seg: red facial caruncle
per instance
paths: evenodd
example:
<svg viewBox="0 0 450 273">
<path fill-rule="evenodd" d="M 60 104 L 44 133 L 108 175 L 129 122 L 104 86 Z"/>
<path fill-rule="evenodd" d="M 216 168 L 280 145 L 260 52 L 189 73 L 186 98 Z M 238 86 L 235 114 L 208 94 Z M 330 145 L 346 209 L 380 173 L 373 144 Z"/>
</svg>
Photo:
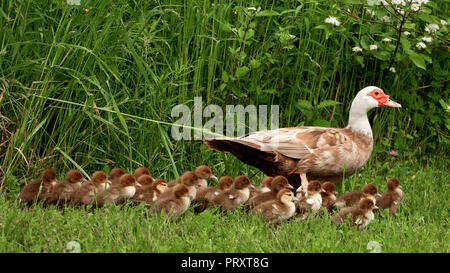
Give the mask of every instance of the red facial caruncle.
<svg viewBox="0 0 450 273">
<path fill-rule="evenodd" d="M 378 89 L 374 89 L 369 93 L 366 95 L 371 97 L 378 101 L 378 106 L 386 106 L 396 108 L 401 108 L 401 104 L 395 102 L 390 99 L 389 100 L 389 95 L 386 95 L 382 90 Z"/>
</svg>

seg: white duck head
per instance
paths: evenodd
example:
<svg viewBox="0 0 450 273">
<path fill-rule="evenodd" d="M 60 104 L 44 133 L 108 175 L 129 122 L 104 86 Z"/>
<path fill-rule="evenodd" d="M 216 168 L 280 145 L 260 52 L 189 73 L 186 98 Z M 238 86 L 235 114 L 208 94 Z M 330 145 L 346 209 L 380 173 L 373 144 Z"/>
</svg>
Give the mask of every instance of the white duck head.
<svg viewBox="0 0 450 273">
<path fill-rule="evenodd" d="M 368 86 L 359 91 L 353 101 L 350 109 L 349 118 L 349 122 L 347 128 L 351 128 L 353 130 L 361 132 L 368 136 L 372 137 L 372 132 L 371 127 L 369 121 L 367 117 L 367 112 L 371 109 L 381 106 L 384 106 L 396 108 L 401 108 L 401 105 L 389 99 L 389 96 L 384 93 L 382 89 L 375 86 Z"/>
</svg>

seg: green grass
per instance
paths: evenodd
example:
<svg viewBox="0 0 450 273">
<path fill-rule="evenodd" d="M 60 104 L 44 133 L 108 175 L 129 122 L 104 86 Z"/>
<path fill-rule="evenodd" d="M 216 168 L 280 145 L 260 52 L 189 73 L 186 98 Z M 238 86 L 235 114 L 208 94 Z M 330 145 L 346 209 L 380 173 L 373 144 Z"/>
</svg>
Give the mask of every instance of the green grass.
<svg viewBox="0 0 450 273">
<path fill-rule="evenodd" d="M 433 49 L 426 71 L 403 59 L 396 61 L 396 74 L 382 70 L 383 61 L 365 55 L 363 68 L 355 59 L 351 49 L 364 34 L 372 40 L 380 38 L 370 33 L 362 33 L 353 19 L 346 24 L 350 29 L 348 36 L 334 33 L 327 39 L 324 31 L 317 28 L 331 14 L 336 13 L 335 1 L 298 0 L 274 1 L 222 0 L 212 1 L 81 0 L 82 6 L 68 6 L 65 1 L 25 0 L 0 0 L 0 252 L 64 252 L 69 241 L 79 241 L 83 252 L 138 251 L 182 252 L 187 251 L 221 252 L 246 251 L 284 252 L 333 251 L 365 252 L 368 241 L 380 241 L 384 252 L 448 252 L 448 186 L 449 160 L 448 113 L 441 102 L 449 99 L 448 83 L 437 83 L 447 78 L 449 65 L 448 55 Z M 115 208 L 89 213 L 78 209 L 26 208 L 18 204 L 17 196 L 21 188 L 50 166 L 62 180 L 69 169 L 76 168 L 89 175 L 98 170 L 109 171 L 116 166 L 131 171 L 140 166 L 148 166 L 154 176 L 170 179 L 201 164 L 208 164 L 216 175 L 248 175 L 257 185 L 262 177 L 260 172 L 229 155 L 213 152 L 199 141 L 176 141 L 170 137 L 171 109 L 178 104 L 193 106 L 194 96 L 201 96 L 204 104 L 231 105 L 280 105 L 280 127 L 330 123 L 333 128 L 346 126 L 351 101 L 357 91 L 368 85 L 377 85 L 403 105 L 402 109 L 375 109 L 369 113 L 375 141 L 372 157 L 364 169 L 338 187 L 339 192 L 357 189 L 367 183 L 374 183 L 384 191 L 386 178 L 397 175 L 405 186 L 406 196 L 396 217 L 378 220 L 366 230 L 359 232 L 351 228 L 331 226 L 329 219 L 314 218 L 302 223 L 288 222 L 276 230 L 241 212 L 223 216 L 210 213 L 195 215 L 191 210 L 179 220 L 167 222 L 159 218 L 146 218 L 141 208 Z M 245 13 L 248 6 L 277 11 L 280 16 L 254 17 Z M 314 107 L 327 100 L 335 100 L 341 104 L 306 111 L 299 100 L 308 101 Z M 435 14 L 448 19 L 448 2 L 436 1 Z M 237 76 L 244 66 L 250 69 L 246 75 Z M 287 34 L 295 35 L 295 40 L 283 41 Z M 395 159 L 388 155 L 391 149 L 399 153 Z M 260 66 L 251 66 L 257 60 Z"/>
<path fill-rule="evenodd" d="M 365 183 L 374 183 L 382 191 L 386 190 L 385 181 L 387 177 L 395 176 L 399 177 L 405 194 L 399 209 L 394 217 L 390 217 L 386 211 L 365 229 L 361 231 L 345 225 L 337 227 L 331 224 L 330 216 L 312 216 L 301 222 L 296 221 L 284 222 L 277 229 L 257 217 L 246 214 L 243 209 L 227 214 L 221 214 L 211 209 L 196 215 L 191 207 L 180 219 L 168 220 L 162 215 L 147 216 L 144 207 L 116 206 L 94 211 L 72 208 L 58 210 L 53 207 L 44 208 L 39 204 L 29 207 L 20 204 L 16 198 L 8 199 L 3 194 L 0 198 L 0 252 L 69 252 L 67 245 L 71 240 L 80 243 L 81 252 L 294 252 L 369 252 L 367 245 L 371 240 L 381 244 L 381 252 L 450 252 L 449 215 L 450 211 L 449 200 L 448 170 L 436 162 L 423 169 L 418 165 L 411 166 L 409 162 L 396 162 L 396 167 L 388 170 L 376 171 L 371 167 L 367 167 L 338 187 L 339 192 L 360 189 Z M 236 168 L 233 173 L 240 172 Z"/>
</svg>

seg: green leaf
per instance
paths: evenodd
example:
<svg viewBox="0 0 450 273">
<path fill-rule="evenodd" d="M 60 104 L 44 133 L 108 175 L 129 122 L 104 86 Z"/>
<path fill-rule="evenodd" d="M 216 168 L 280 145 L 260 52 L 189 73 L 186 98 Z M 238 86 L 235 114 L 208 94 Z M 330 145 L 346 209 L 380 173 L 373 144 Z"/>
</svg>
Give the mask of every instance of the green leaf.
<svg viewBox="0 0 450 273">
<path fill-rule="evenodd" d="M 360 67 L 364 67 L 365 66 L 364 62 L 364 58 L 361 56 L 355 56 L 356 61 L 362 66 Z"/>
<path fill-rule="evenodd" d="M 425 70 L 426 70 L 426 66 L 424 58 L 420 55 L 412 51 L 407 51 L 409 57 L 417 67 L 421 68 Z"/>
<path fill-rule="evenodd" d="M 275 16 L 281 15 L 277 12 L 272 10 L 264 10 L 259 12 L 254 16 L 258 17 L 262 17 Z"/>
<path fill-rule="evenodd" d="M 411 45 L 408 39 L 404 37 L 401 37 L 400 40 L 400 42 L 404 51 L 406 51 L 410 50 L 411 46 Z"/>
<path fill-rule="evenodd" d="M 247 55 L 243 50 L 239 55 L 239 57 L 238 58 L 241 63 L 244 62 L 245 58 L 246 60 Z"/>
<path fill-rule="evenodd" d="M 331 100 L 324 100 L 326 101 L 322 101 L 317 107 L 317 109 L 325 108 L 327 107 L 334 106 L 340 104 L 339 102 Z"/>
<path fill-rule="evenodd" d="M 295 103 L 298 108 L 300 109 L 304 109 L 311 110 L 313 109 L 313 105 L 309 101 L 305 100 L 299 100 L 299 101 Z"/>
<path fill-rule="evenodd" d="M 343 3 L 348 4 L 362 4 L 364 3 L 360 0 L 344 0 Z"/>
<path fill-rule="evenodd" d="M 325 31 L 325 35 L 326 35 L 325 39 L 328 39 L 329 37 L 332 33 L 332 31 L 328 25 L 321 25 L 314 27 L 317 29 L 323 29 Z"/>
<path fill-rule="evenodd" d="M 417 16 L 418 18 L 428 23 L 440 24 L 439 23 L 439 19 L 435 16 L 427 14 L 421 11 L 417 14 Z"/>
<path fill-rule="evenodd" d="M 363 49 L 368 50 L 369 50 L 369 47 L 367 39 L 364 35 L 361 39 L 360 43 Z"/>
<path fill-rule="evenodd" d="M 278 92 L 273 88 L 269 88 L 271 89 L 266 89 L 262 91 L 265 93 L 271 94 L 275 94 Z"/>
<path fill-rule="evenodd" d="M 432 63 L 432 60 L 428 55 L 422 54 L 419 55 L 422 56 L 426 62 L 427 61 L 428 63 Z"/>
<path fill-rule="evenodd" d="M 313 126 L 326 127 L 330 127 L 330 122 L 322 119 L 318 119 L 313 122 Z"/>
<path fill-rule="evenodd" d="M 227 72 L 225 71 L 223 71 L 222 76 L 222 80 L 225 84 L 226 83 L 229 81 L 229 77 Z"/>
<path fill-rule="evenodd" d="M 261 63 L 261 62 L 255 59 L 252 59 L 249 64 L 252 69 L 256 69 L 260 67 Z"/>
<path fill-rule="evenodd" d="M 248 73 L 250 69 L 248 67 L 244 66 L 240 67 L 236 70 L 235 76 L 239 78 L 243 77 L 244 76 Z"/>
<path fill-rule="evenodd" d="M 382 51 L 374 53 L 374 55 L 376 58 L 384 61 L 389 60 L 390 56 L 390 53 L 386 51 Z"/>
</svg>

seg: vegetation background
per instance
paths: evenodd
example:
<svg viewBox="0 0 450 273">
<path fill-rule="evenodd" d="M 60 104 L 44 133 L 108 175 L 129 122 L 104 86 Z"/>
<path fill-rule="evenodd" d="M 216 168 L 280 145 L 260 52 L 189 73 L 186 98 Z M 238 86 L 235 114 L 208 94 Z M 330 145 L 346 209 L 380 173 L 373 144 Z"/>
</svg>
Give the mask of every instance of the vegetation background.
<svg viewBox="0 0 450 273">
<path fill-rule="evenodd" d="M 0 182 L 1 188 L 0 251 L 65 251 L 65 244 L 73 239 L 82 241 L 82 251 L 249 251 L 253 252 L 342 251 L 366 251 L 366 243 L 374 238 L 384 242 L 384 251 L 449 251 L 450 239 L 448 233 L 449 197 L 449 136 L 450 122 L 448 25 L 449 0 L 431 1 L 418 13 L 409 13 L 406 22 L 382 6 L 370 6 L 376 13 L 375 17 L 368 16 L 366 1 L 330 1 L 296 0 L 274 1 L 170 0 L 166 1 L 122 0 L 62 1 L 0 0 Z M 176 226 L 158 218 L 144 218 L 142 209 L 131 208 L 94 214 L 70 209 L 64 214 L 38 207 L 28 211 L 17 204 L 17 195 L 22 187 L 50 166 L 57 171 L 61 180 L 69 169 L 77 168 L 89 175 L 96 170 L 108 171 L 117 165 L 131 171 L 140 166 L 149 167 L 154 176 L 170 179 L 201 164 L 209 164 L 217 176 L 246 174 L 258 185 L 262 175 L 259 171 L 243 164 L 232 156 L 213 152 L 199 141 L 175 141 L 170 137 L 171 109 L 178 104 L 193 106 L 193 96 L 201 96 L 204 104 L 280 105 L 280 127 L 308 125 L 340 127 L 346 126 L 351 100 L 360 89 L 369 85 L 379 86 L 404 108 L 398 109 L 377 109 L 370 112 L 375 141 L 372 158 L 364 169 L 339 186 L 338 192 L 356 189 L 367 183 L 375 183 L 384 192 L 387 177 L 396 176 L 407 185 L 405 207 L 397 218 L 378 223 L 372 230 L 361 232 L 344 228 L 338 231 L 326 220 L 315 218 L 306 224 L 288 223 L 277 231 L 240 212 L 224 218 L 210 212 L 199 216 L 189 212 Z M 432 22 L 440 26 L 425 51 L 414 45 L 427 33 L 423 29 Z M 39 223 L 46 225 L 55 236 L 43 236 Z M 336 26 L 324 22 L 332 15 L 342 23 Z M 384 16 L 391 16 L 389 25 L 382 23 Z M 398 39 L 406 29 L 413 34 Z M 368 48 L 373 43 L 379 47 L 375 52 Z M 118 240 L 111 235 L 118 232 L 123 235 Z M 159 238 L 158 232 L 168 232 Z M 292 241 L 293 232 L 299 237 Z"/>
</svg>

